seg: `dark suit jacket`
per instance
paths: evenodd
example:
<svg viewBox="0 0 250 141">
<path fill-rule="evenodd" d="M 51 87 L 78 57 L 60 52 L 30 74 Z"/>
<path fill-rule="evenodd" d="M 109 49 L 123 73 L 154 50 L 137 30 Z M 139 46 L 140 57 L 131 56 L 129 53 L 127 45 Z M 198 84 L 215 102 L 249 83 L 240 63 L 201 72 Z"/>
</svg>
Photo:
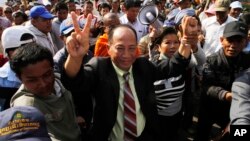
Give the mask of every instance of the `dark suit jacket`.
<svg viewBox="0 0 250 141">
<path fill-rule="evenodd" d="M 75 89 L 82 89 L 83 93 L 81 94 L 91 94 L 95 101 L 95 106 L 93 118 L 93 125 L 90 132 L 91 133 L 90 140 L 101 141 L 108 140 L 108 138 L 116 121 L 118 104 L 119 94 L 119 83 L 117 75 L 113 66 L 110 58 L 93 58 L 89 63 L 85 65 L 83 69 L 80 70 L 78 74 L 75 78 L 71 79 L 66 76 L 65 72 L 62 73 L 62 81 L 66 88 L 70 90 Z M 175 76 L 175 74 L 179 74 L 184 71 L 189 62 L 190 59 L 185 59 L 177 53 L 169 60 L 165 60 L 157 65 L 149 61 L 145 58 L 139 58 L 134 62 L 132 71 L 134 79 L 134 83 L 136 91 L 142 111 L 146 119 L 146 123 L 145 128 L 142 134 L 138 140 L 144 140 L 142 141 L 153 140 L 158 140 L 157 129 L 157 113 L 153 83 L 155 81 L 163 78 L 167 78 L 171 76 Z"/>
</svg>

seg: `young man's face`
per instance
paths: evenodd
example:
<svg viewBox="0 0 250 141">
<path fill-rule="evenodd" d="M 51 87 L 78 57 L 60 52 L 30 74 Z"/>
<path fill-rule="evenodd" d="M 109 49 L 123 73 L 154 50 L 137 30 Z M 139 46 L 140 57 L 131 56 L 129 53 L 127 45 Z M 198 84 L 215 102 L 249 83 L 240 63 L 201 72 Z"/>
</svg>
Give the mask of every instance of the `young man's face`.
<svg viewBox="0 0 250 141">
<path fill-rule="evenodd" d="M 130 22 L 135 22 L 140 9 L 140 7 L 132 7 L 126 10 L 127 17 Z"/>
<path fill-rule="evenodd" d="M 245 48 L 246 44 L 246 38 L 244 38 L 241 36 L 235 35 L 237 36 L 234 36 L 226 38 L 222 37 L 220 38 L 224 51 L 225 56 L 228 57 L 235 57 Z"/>
<path fill-rule="evenodd" d="M 49 61 L 48 60 L 44 60 L 33 64 L 31 64 L 21 70 L 20 80 L 21 80 L 27 90 L 32 93 L 38 96 L 42 97 L 46 97 L 52 93 L 54 89 L 54 77 L 53 68 Z"/>
<path fill-rule="evenodd" d="M 87 4 L 85 5 L 84 6 L 84 10 L 85 14 L 87 14 L 92 13 L 93 9 L 93 5 L 91 4 Z"/>
<path fill-rule="evenodd" d="M 59 20 L 60 21 L 62 21 L 66 19 L 68 15 L 68 10 L 64 9 L 61 9 L 56 13 Z"/>
</svg>

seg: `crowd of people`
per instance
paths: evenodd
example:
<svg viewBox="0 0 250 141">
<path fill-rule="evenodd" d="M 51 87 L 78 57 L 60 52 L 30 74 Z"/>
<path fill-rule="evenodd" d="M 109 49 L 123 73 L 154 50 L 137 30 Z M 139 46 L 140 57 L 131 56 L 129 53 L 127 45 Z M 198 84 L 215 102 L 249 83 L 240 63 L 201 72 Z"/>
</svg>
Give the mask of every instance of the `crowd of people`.
<svg viewBox="0 0 250 141">
<path fill-rule="evenodd" d="M 0 140 L 9 140 L 28 139 L 60 141 L 82 141 L 86 140 L 95 141 L 181 141 L 181 130 L 193 135 L 195 141 L 208 141 L 218 137 L 229 141 L 229 125 L 250 125 L 250 94 L 249 90 L 250 60 L 250 11 L 246 11 L 242 1 L 234 0 L 122 0 L 48 0 L 28 1 L 11 0 L 0 6 Z M 218 126 L 222 136 L 213 135 L 211 131 L 214 124 Z M 193 117 L 198 117 L 198 122 L 194 124 Z M 147 10 L 142 12 L 142 8 Z"/>
</svg>

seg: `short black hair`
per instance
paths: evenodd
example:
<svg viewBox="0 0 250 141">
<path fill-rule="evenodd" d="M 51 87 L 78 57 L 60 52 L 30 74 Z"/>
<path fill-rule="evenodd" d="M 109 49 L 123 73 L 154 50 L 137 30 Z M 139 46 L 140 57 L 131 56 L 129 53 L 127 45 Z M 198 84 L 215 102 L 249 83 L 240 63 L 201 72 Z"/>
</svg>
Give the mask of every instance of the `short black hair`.
<svg viewBox="0 0 250 141">
<path fill-rule="evenodd" d="M 56 4 L 55 7 L 55 12 L 57 12 L 61 10 L 67 10 L 68 12 L 68 7 L 66 3 L 60 2 Z"/>
<path fill-rule="evenodd" d="M 26 67 L 31 64 L 36 64 L 36 63 L 44 60 L 48 60 L 50 63 L 52 68 L 54 65 L 52 52 L 51 54 L 50 50 L 35 43 L 30 43 L 16 49 L 14 53 L 13 58 L 9 61 L 11 69 L 12 69 L 20 78 L 22 69 Z"/>
<path fill-rule="evenodd" d="M 111 7 L 108 3 L 104 2 L 99 4 L 98 3 L 98 8 L 97 8 L 100 13 L 100 10 L 103 8 L 109 8 L 107 9 L 111 10 Z"/>
<path fill-rule="evenodd" d="M 124 6 L 127 10 L 131 8 L 136 7 L 140 8 L 141 6 L 141 1 L 137 0 L 125 0 L 124 5 Z"/>
<path fill-rule="evenodd" d="M 133 32 L 135 36 L 137 42 L 137 34 L 134 28 L 129 25 L 125 24 L 121 24 L 119 25 L 118 25 L 111 29 L 109 33 L 108 34 L 109 39 L 108 37 L 108 43 L 112 43 L 114 33 L 116 29 L 121 28 L 127 28 L 133 31 Z"/>
<path fill-rule="evenodd" d="M 177 32 L 175 28 L 171 27 L 164 27 L 162 33 L 158 36 L 160 37 L 156 37 L 158 38 L 156 39 L 155 44 L 161 44 L 161 42 L 162 42 L 164 37 L 169 34 L 175 34 L 177 37 Z"/>
</svg>

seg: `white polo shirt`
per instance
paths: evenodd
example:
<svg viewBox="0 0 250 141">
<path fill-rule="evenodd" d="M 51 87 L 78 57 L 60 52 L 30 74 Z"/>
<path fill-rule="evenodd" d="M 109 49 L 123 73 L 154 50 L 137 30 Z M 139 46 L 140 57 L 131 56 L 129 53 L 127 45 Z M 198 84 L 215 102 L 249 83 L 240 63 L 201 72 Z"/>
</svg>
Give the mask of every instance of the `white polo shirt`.
<svg viewBox="0 0 250 141">
<path fill-rule="evenodd" d="M 235 21 L 237 20 L 229 15 L 227 19 L 223 24 L 218 24 L 220 23 L 216 20 L 216 16 L 213 16 L 203 20 L 202 23 L 202 30 L 205 36 L 205 43 L 203 47 L 203 50 L 206 56 L 208 56 L 218 51 L 222 46 L 220 42 L 220 37 L 224 36 L 223 35 L 223 32 L 225 28 L 225 25 L 230 22 Z"/>
<path fill-rule="evenodd" d="M 121 24 L 127 24 L 131 26 L 136 30 L 137 34 L 137 42 L 139 42 L 141 38 L 147 34 L 148 32 L 148 26 L 146 25 L 141 24 L 136 18 L 136 21 L 133 23 L 132 24 L 129 20 L 128 22 L 127 16 L 125 13 L 124 15 L 120 17 L 120 20 Z"/>
</svg>

